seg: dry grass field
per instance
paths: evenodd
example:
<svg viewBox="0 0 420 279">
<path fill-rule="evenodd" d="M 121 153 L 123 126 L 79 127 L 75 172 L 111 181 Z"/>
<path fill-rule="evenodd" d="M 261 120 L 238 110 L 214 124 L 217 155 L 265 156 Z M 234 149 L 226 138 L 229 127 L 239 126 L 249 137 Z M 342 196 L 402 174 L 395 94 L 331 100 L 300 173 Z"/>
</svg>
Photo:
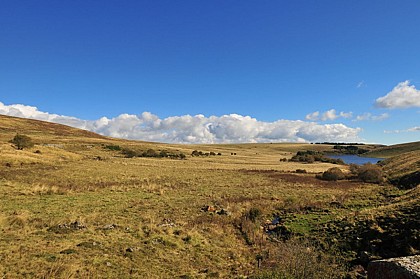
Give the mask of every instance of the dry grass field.
<svg viewBox="0 0 420 279">
<path fill-rule="evenodd" d="M 412 190 L 400 190 L 390 185 L 371 184 L 354 181 L 321 181 L 314 176 L 336 165 L 321 163 L 307 164 L 295 162 L 280 162 L 280 158 L 290 158 L 299 150 L 329 151 L 329 145 L 295 144 L 180 145 L 173 145 L 113 139 L 61 125 L 31 120 L 0 116 L 0 278 L 247 278 L 339 278 L 351 273 L 352 261 L 358 261 L 357 249 L 345 250 L 346 240 L 338 237 L 353 237 L 342 233 L 339 227 L 342 222 L 355 225 L 361 222 L 369 222 L 369 228 L 379 224 L 376 218 L 393 215 L 394 220 L 399 221 L 399 210 L 416 210 L 419 199 L 418 187 Z M 185 159 L 126 157 L 118 150 L 111 150 L 106 146 L 118 146 L 138 151 L 153 149 L 157 151 L 181 152 L 187 155 Z M 33 138 L 35 147 L 17 151 L 9 142 L 17 132 Z M 191 157 L 192 150 L 220 153 L 222 155 Z M 420 248 L 411 244 L 406 253 L 415 253 Z M 348 166 L 339 165 L 343 171 L 348 172 Z M 294 173 L 298 169 L 304 169 L 307 173 Z"/>
</svg>

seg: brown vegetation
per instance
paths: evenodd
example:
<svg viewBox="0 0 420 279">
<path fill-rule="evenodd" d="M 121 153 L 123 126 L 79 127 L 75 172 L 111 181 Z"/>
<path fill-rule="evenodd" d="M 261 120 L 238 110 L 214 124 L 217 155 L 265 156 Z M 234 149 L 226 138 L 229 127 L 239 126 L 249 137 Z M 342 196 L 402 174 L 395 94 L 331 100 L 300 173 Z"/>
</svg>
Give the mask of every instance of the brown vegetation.
<svg viewBox="0 0 420 279">
<path fill-rule="evenodd" d="M 322 174 L 321 179 L 329 181 L 334 181 L 341 180 L 345 178 L 345 175 L 340 168 L 335 167 L 329 169 Z"/>
<path fill-rule="evenodd" d="M 314 176 L 335 166 L 329 163 L 308 164 L 300 162 L 279 163 L 278 157 L 290 158 L 299 150 L 331 151 L 332 146 L 301 144 L 174 145 L 112 139 L 86 133 L 67 127 L 59 127 L 55 124 L 12 118 L 0 117 L 0 197 L 0 277 L 11 278 L 125 278 L 198 278 L 202 277 L 237 278 L 248 276 L 270 274 L 278 276 L 317 278 L 328 278 L 333 270 L 340 275 L 346 264 L 352 264 L 359 259 L 357 248 L 350 245 L 359 230 L 374 235 L 363 244 L 373 250 L 383 234 L 399 240 L 409 239 L 412 250 L 403 244 L 399 253 L 411 253 L 418 248 L 412 240 L 418 224 L 411 211 L 418 202 L 418 190 L 399 190 L 393 186 L 364 183 L 354 180 L 322 181 Z M 190 154 L 195 150 L 226 154 L 237 153 L 239 156 L 222 156 L 190 157 L 186 160 L 175 160 L 153 157 L 140 157 L 126 158 L 121 152 L 125 149 L 147 154 L 178 153 Z M 15 126 L 33 139 L 36 148 L 17 151 L 8 141 L 16 134 Z M 376 220 L 378 234 L 372 234 L 369 221 L 383 216 L 391 218 L 392 222 L 385 218 Z M 338 237 L 343 246 L 336 250 L 334 240 Z M 303 168 L 308 173 L 293 173 Z M 346 171 L 349 167 L 342 165 L 341 170 Z"/>
<path fill-rule="evenodd" d="M 361 181 L 369 183 L 379 183 L 377 184 L 384 182 L 384 174 L 382 168 L 378 165 L 368 163 L 361 166 L 355 165 L 351 165 L 350 168 L 351 173 L 355 176 Z"/>
</svg>

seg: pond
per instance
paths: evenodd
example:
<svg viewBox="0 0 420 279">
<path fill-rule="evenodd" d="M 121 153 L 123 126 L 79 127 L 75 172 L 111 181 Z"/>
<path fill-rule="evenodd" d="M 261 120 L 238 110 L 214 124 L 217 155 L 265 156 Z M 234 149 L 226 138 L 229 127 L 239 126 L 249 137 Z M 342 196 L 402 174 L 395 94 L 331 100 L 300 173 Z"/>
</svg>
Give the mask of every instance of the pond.
<svg viewBox="0 0 420 279">
<path fill-rule="evenodd" d="M 325 156 L 328 156 L 330 158 L 337 159 L 341 159 L 347 164 L 353 164 L 362 165 L 368 163 L 376 164 L 379 161 L 383 160 L 383 158 L 363 157 L 361 157 L 357 155 L 342 154 L 336 155 L 337 154 L 331 155 L 333 154 L 328 154 Z"/>
</svg>

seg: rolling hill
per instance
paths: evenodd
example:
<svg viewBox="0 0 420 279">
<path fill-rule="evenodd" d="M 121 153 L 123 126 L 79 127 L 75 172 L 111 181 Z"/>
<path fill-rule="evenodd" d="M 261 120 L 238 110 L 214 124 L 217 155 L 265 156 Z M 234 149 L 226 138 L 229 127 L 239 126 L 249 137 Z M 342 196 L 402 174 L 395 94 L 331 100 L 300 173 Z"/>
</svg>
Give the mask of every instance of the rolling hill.
<svg viewBox="0 0 420 279">
<path fill-rule="evenodd" d="M 336 278 L 357 272 L 346 267 L 367 264 L 366 259 L 359 256 L 365 251 L 371 259 L 379 257 L 409 255 L 417 253 L 420 248 L 415 237 L 420 223 L 416 214 L 419 202 L 418 187 L 410 190 L 400 189 L 388 184 L 381 185 L 349 180 L 337 181 L 322 181 L 316 178 L 317 174 L 337 165 L 326 163 L 314 163 L 290 162 L 278 159 L 289 158 L 300 150 L 330 151 L 331 145 L 285 143 L 269 144 L 179 145 L 115 139 L 58 124 L 0 115 L 0 277 L 9 278 L 261 278 L 293 278 L 312 273 L 312 278 Z M 419 155 L 415 152 L 388 160 L 384 167 L 387 171 L 399 168 L 403 174 L 414 169 Z M 25 134 L 34 140 L 35 147 L 18 150 L 9 142 L 17 133 Z M 140 153 L 153 149 L 156 154 L 185 153 L 185 159 L 174 158 L 169 156 L 128 158 L 125 149 Z M 190 156 L 193 150 L 202 151 L 203 156 Z M 386 243 L 383 249 L 377 249 L 377 243 Z M 361 243 L 358 239 L 360 231 L 365 235 Z M 348 166 L 340 165 L 341 169 L 348 171 Z M 204 155 L 211 152 L 222 155 Z"/>
<path fill-rule="evenodd" d="M 420 149 L 420 141 L 416 142 L 406 143 L 394 145 L 382 147 L 380 147 L 375 150 L 369 152 L 364 155 L 368 156 L 382 158 L 388 158 L 412 151 L 419 151 Z"/>
</svg>

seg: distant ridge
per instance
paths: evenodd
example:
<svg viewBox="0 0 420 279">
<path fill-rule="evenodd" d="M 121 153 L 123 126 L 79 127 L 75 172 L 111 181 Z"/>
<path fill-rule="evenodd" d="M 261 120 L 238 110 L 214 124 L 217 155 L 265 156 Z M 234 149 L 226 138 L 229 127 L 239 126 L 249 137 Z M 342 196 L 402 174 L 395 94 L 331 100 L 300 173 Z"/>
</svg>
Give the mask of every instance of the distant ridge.
<svg viewBox="0 0 420 279">
<path fill-rule="evenodd" d="M 399 144 L 389 146 L 381 147 L 379 148 L 364 154 L 364 155 L 369 156 L 381 158 L 388 158 L 399 155 L 409 152 L 414 151 L 420 151 L 420 141 L 416 141 L 418 142 L 414 142 Z"/>
<path fill-rule="evenodd" d="M 75 137 L 79 138 L 100 139 L 108 139 L 107 137 L 97 134 L 93 132 L 81 129 L 71 127 L 66 125 L 49 122 L 45 121 L 2 115 L 0 113 L 0 139 L 3 140 L 11 139 L 14 135 L 18 133 L 27 135 L 32 137 L 35 139 L 39 137 L 45 138 L 46 137 L 53 139 L 73 138 Z"/>
</svg>

